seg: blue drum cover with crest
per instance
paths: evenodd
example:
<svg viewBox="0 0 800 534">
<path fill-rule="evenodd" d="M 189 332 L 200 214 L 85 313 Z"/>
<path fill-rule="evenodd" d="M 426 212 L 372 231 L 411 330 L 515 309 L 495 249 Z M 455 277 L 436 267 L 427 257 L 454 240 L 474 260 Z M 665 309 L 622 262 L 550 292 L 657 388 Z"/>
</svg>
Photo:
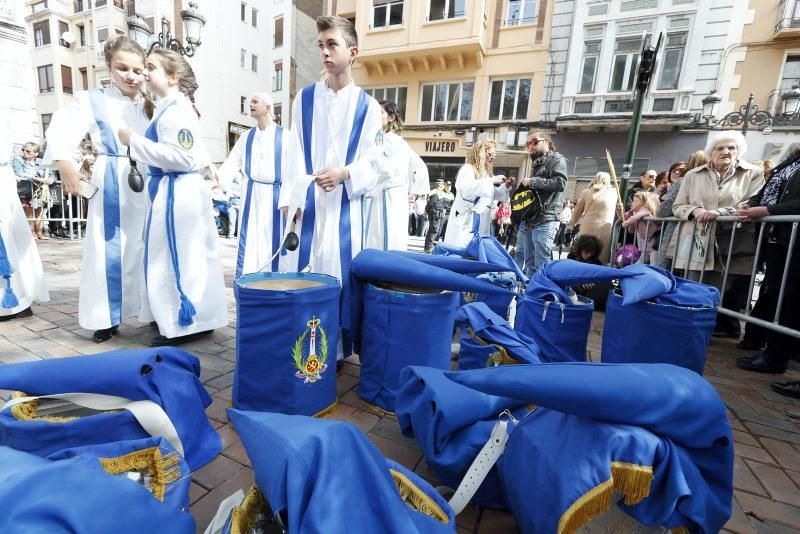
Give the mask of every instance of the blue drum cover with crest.
<svg viewBox="0 0 800 534">
<path fill-rule="evenodd" d="M 237 409 L 312 416 L 321 414 L 336 405 L 336 354 L 340 328 L 339 311 L 340 284 L 336 278 L 327 275 L 311 273 L 253 273 L 241 277 L 234 283 L 234 292 L 237 303 L 237 331 L 236 335 L 237 359 L 233 385 L 232 404 Z M 310 282 L 313 286 L 296 289 L 269 290 L 247 285 L 263 282 Z"/>
</svg>

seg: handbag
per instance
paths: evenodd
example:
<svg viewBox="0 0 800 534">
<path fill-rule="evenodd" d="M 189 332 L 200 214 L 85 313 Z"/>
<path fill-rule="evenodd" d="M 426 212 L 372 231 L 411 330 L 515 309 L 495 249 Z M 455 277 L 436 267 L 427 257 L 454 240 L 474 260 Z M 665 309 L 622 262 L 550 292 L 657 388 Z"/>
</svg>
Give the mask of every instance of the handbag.
<svg viewBox="0 0 800 534">
<path fill-rule="evenodd" d="M 729 250 L 732 257 L 746 257 L 755 255 L 756 245 L 756 224 L 732 223 L 722 223 L 717 226 L 716 241 L 716 249 L 719 256 L 725 258 L 729 255 Z M 733 247 L 731 250 L 731 240 L 733 232 L 733 225 L 736 225 L 736 232 Z"/>
<path fill-rule="evenodd" d="M 22 179 L 17 182 L 17 193 L 21 200 L 31 201 L 33 194 L 33 188 L 31 180 L 27 179 Z"/>
</svg>

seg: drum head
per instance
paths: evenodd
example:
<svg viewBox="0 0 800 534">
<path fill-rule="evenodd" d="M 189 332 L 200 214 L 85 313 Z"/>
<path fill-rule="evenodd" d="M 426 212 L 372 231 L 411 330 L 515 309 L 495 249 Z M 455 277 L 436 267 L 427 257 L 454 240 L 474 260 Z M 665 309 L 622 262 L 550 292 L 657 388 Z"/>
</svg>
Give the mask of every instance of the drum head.
<svg viewBox="0 0 800 534">
<path fill-rule="evenodd" d="M 250 289 L 257 289 L 269 291 L 281 291 L 305 289 L 315 287 L 320 287 L 326 284 L 320 281 L 307 279 L 291 278 L 276 278 L 274 279 L 262 279 L 245 282 L 242 287 Z"/>
</svg>

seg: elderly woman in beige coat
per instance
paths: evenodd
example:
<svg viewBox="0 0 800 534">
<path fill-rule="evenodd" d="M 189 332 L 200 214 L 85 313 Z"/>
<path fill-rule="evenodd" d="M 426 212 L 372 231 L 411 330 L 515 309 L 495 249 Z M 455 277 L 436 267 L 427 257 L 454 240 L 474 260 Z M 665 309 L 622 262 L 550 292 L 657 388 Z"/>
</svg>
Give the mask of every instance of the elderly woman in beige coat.
<svg viewBox="0 0 800 534">
<path fill-rule="evenodd" d="M 579 235 L 592 235 L 598 238 L 603 245 L 603 249 L 599 257 L 600 261 L 605 264 L 609 262 L 609 247 L 615 211 L 618 200 L 616 189 L 610 185 L 610 175 L 605 172 L 598 172 L 588 188 L 584 190 L 574 208 L 570 226 L 574 227 L 581 220 Z"/>
</svg>

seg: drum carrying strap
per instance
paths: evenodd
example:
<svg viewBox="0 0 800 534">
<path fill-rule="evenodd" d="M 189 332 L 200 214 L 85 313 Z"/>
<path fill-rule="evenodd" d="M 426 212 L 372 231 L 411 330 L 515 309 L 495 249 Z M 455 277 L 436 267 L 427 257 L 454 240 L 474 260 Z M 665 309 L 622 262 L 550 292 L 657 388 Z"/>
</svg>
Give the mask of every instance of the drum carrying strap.
<svg viewBox="0 0 800 534">
<path fill-rule="evenodd" d="M 467 471 L 464 477 L 449 502 L 454 514 L 457 515 L 464 510 L 504 451 L 509 438 L 508 427 L 509 421 L 500 419 L 494 426 L 490 436 Z M 516 421 L 511 417 L 512 422 Z"/>
<path fill-rule="evenodd" d="M 184 451 L 181 441 L 173 424 L 161 406 L 150 400 L 133 401 L 122 397 L 90 393 L 63 393 L 50 395 L 21 397 L 13 398 L 7 402 L 0 408 L 0 412 L 22 403 L 42 399 L 57 399 L 64 400 L 83 407 L 100 411 L 120 410 L 124 409 L 130 412 L 146 432 L 154 437 L 163 437 L 183 457 Z"/>
</svg>

